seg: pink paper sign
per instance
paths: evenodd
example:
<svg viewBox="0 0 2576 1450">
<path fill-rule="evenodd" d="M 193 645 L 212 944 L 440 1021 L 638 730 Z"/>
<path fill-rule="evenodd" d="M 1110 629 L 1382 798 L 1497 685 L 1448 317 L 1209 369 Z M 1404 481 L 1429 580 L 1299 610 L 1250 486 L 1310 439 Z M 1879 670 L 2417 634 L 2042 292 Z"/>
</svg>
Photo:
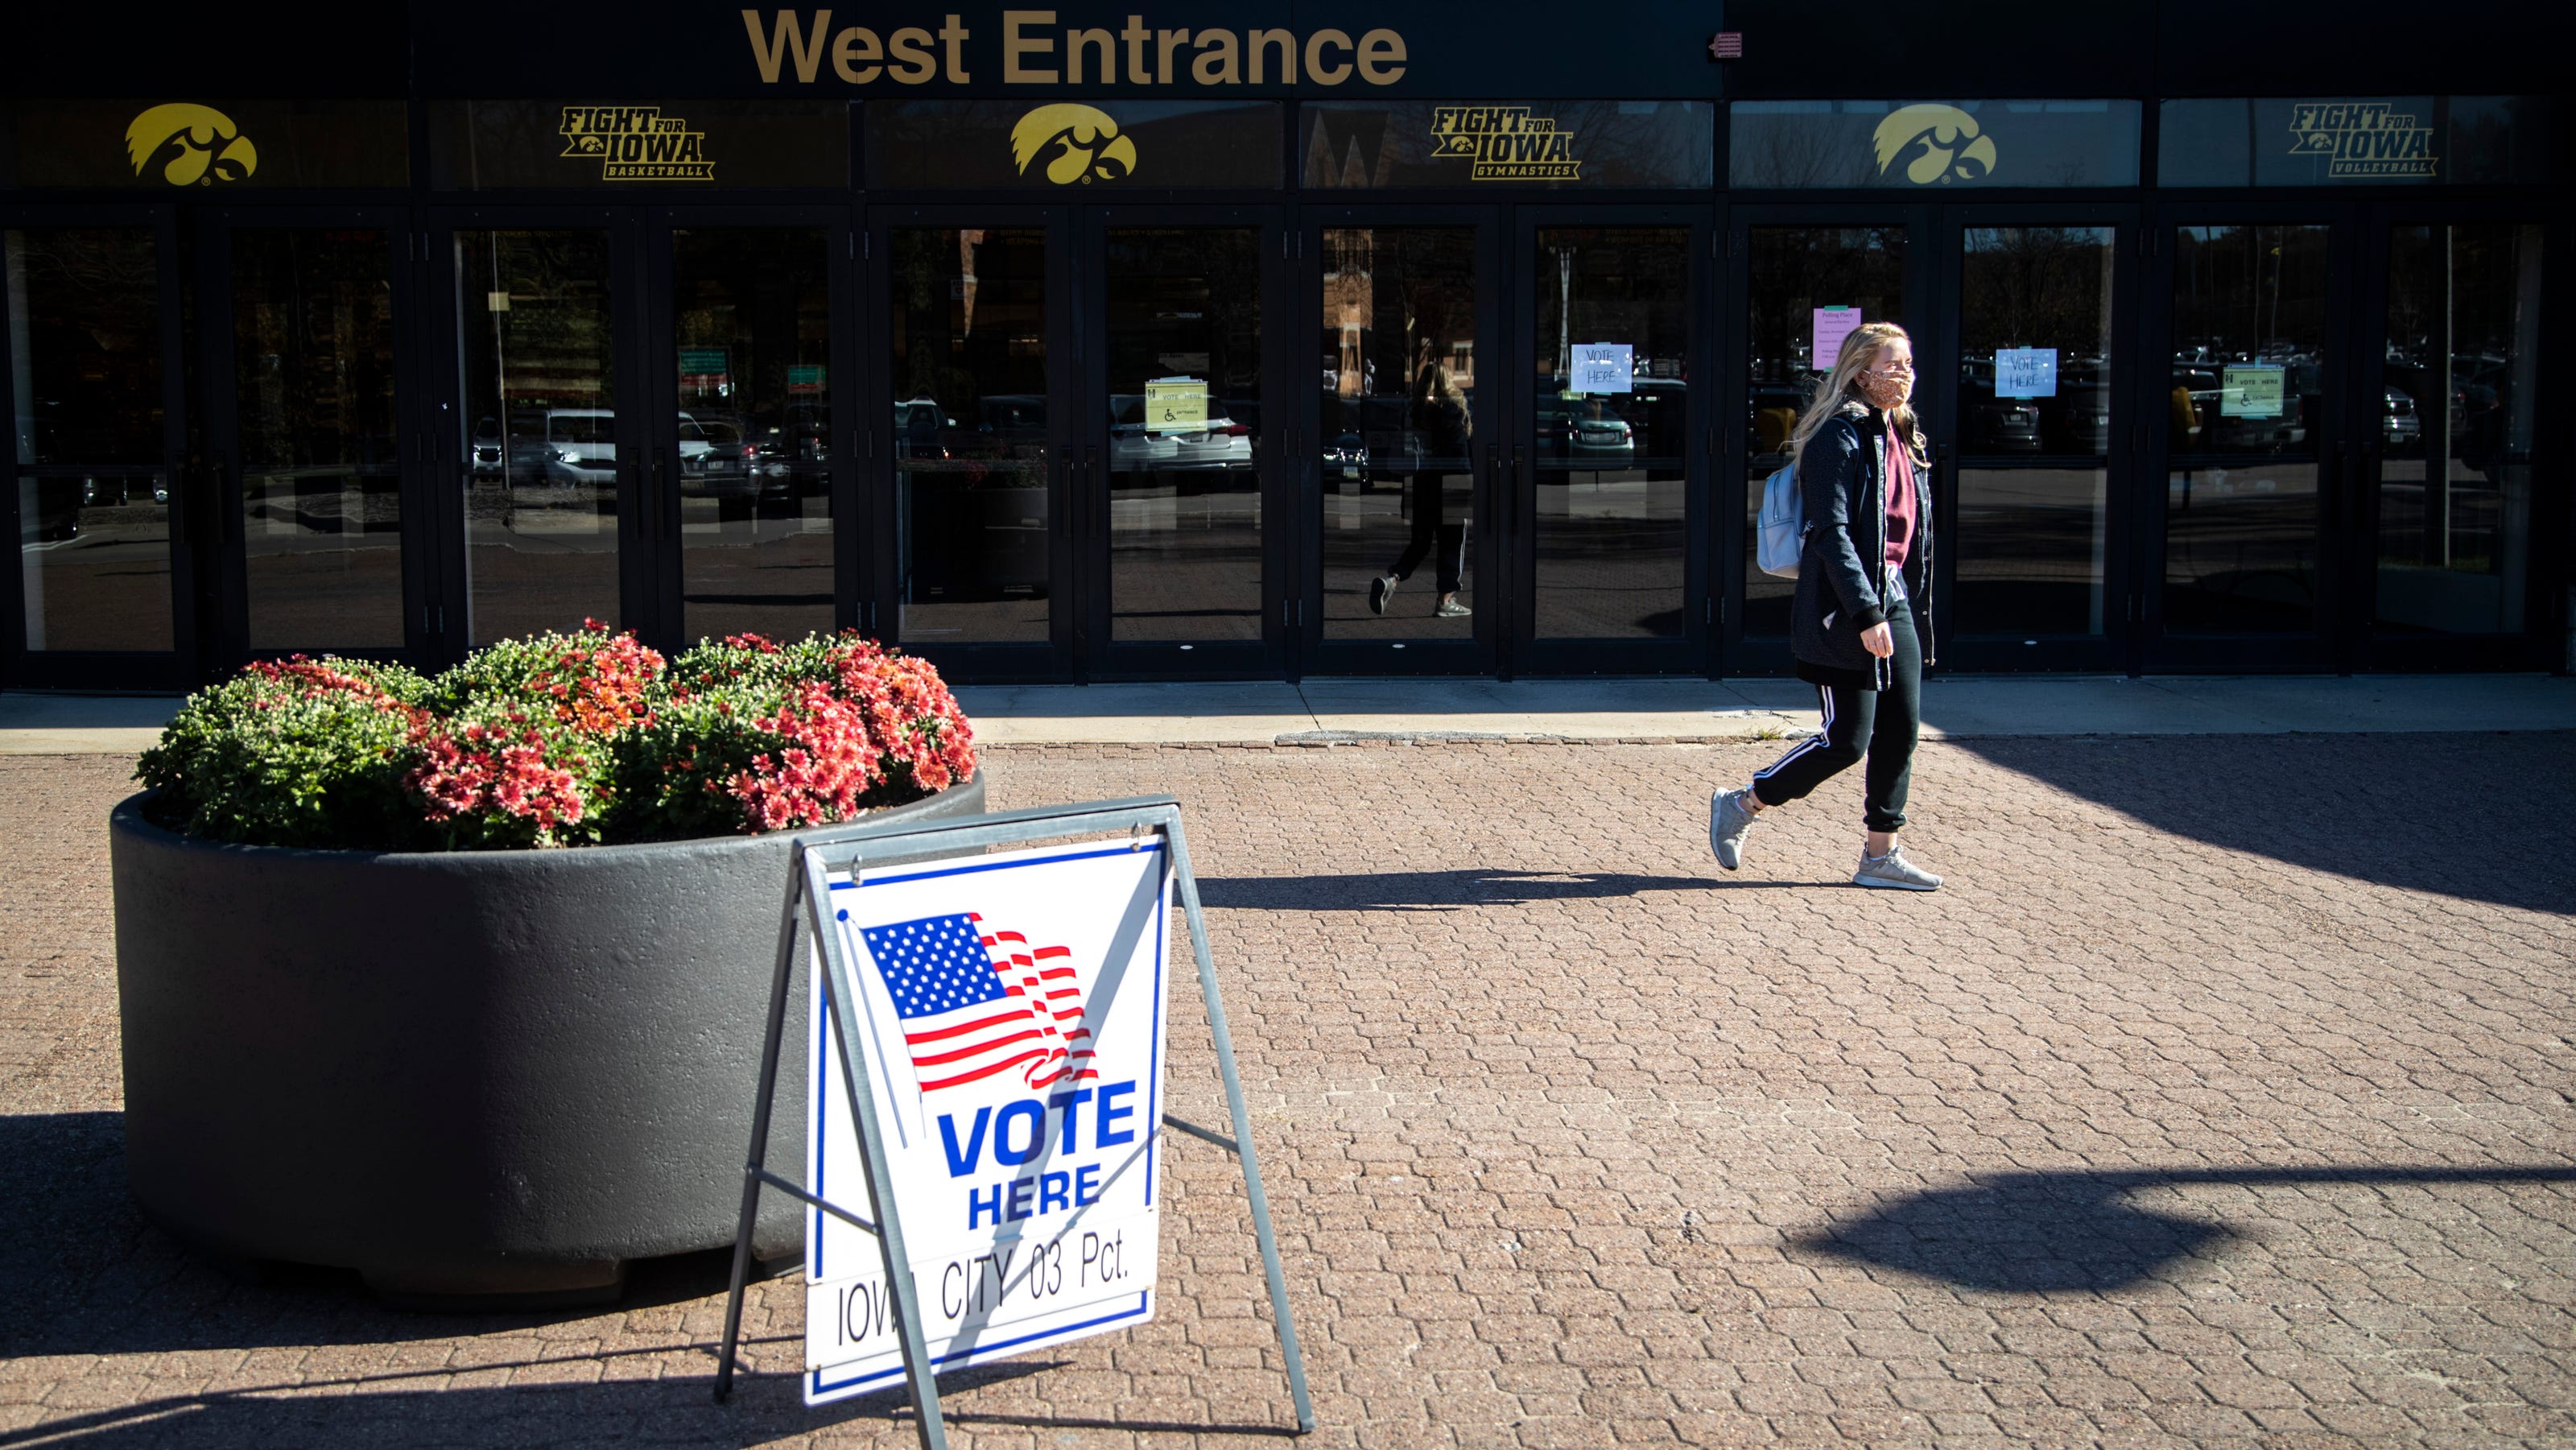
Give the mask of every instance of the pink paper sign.
<svg viewBox="0 0 2576 1450">
<path fill-rule="evenodd" d="M 1814 308 L 1813 343 L 1811 367 L 1814 371 L 1828 371 L 1836 366 L 1843 341 L 1863 323 L 1861 308 L 1846 306 Z"/>
</svg>

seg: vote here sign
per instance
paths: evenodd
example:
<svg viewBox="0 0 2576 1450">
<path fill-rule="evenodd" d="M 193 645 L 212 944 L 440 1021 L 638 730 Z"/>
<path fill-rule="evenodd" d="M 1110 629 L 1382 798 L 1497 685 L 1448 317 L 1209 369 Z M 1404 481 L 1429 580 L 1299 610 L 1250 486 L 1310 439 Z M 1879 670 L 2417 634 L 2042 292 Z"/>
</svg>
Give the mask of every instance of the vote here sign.
<svg viewBox="0 0 2576 1450">
<path fill-rule="evenodd" d="M 864 1036 L 858 1066 L 868 1077 L 932 1364 L 943 1371 L 1145 1322 L 1154 1315 L 1161 1185 L 1158 1170 L 1170 866 L 1159 837 L 931 861 L 833 879 L 824 919 L 839 936 L 847 992 Z M 902 1383 L 901 1352 L 878 1243 L 860 1229 L 808 1208 L 806 1401 L 819 1403 Z M 860 1141 L 817 966 L 809 999 L 808 1187 L 818 1196 L 867 1216 L 868 1197 Z"/>
</svg>

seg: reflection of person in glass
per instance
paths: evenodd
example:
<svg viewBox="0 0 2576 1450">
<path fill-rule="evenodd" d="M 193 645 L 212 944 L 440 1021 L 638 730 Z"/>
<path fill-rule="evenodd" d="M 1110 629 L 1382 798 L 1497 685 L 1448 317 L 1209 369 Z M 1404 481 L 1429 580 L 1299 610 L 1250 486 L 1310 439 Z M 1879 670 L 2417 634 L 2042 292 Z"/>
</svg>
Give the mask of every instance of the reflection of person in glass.
<svg viewBox="0 0 2576 1450">
<path fill-rule="evenodd" d="M 1447 473 L 1464 470 L 1473 421 L 1468 397 L 1442 358 L 1445 349 L 1435 343 L 1417 374 L 1411 396 L 1410 419 L 1420 449 L 1410 483 L 1411 539 L 1386 575 L 1371 579 L 1369 604 L 1373 613 L 1383 615 L 1393 591 L 1436 549 L 1435 570 L 1439 594 L 1434 613 L 1441 617 L 1467 617 L 1472 610 L 1457 599 L 1463 580 L 1466 520 L 1448 521 L 1445 516 L 1444 480 Z"/>
<path fill-rule="evenodd" d="M 1852 332 L 1789 439 L 1805 522 L 1791 616 L 1798 676 L 1818 686 L 1824 727 L 1735 790 L 1711 797 L 1710 841 L 1721 867 L 1737 870 L 1745 837 L 1759 813 L 1805 796 L 1828 778 L 1865 758 L 1865 843 L 1855 885 L 1921 891 L 1938 890 L 1943 879 L 1908 862 L 1895 840 L 1906 819 L 1910 770 L 1919 731 L 1921 677 L 1926 653 L 1917 636 L 1914 599 L 1929 619 L 1932 505 L 1926 444 L 1909 403 L 1915 376 L 1910 339 L 1896 324 L 1873 321 Z"/>
</svg>

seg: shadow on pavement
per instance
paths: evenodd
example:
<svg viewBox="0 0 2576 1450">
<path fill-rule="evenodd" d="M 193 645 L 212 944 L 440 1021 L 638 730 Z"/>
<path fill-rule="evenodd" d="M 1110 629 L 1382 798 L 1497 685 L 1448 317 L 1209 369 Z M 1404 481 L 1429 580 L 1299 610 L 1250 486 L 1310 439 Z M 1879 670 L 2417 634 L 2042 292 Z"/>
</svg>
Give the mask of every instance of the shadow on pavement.
<svg viewBox="0 0 2576 1450">
<path fill-rule="evenodd" d="M 631 1266 L 625 1295 L 613 1306 L 508 1313 L 444 1314 L 397 1311 L 374 1299 L 351 1269 L 229 1260 L 190 1248 L 149 1224 L 127 1188 L 121 1113 L 0 1116 L 0 1357 L 54 1354 L 110 1354 L 182 1349 L 389 1343 L 464 1336 L 690 1301 L 726 1291 L 731 1251 L 723 1249 L 638 1262 Z"/>
<path fill-rule="evenodd" d="M 1973 1184 L 1910 1195 L 1855 1221 L 1791 1240 L 1792 1248 L 1943 1280 L 1970 1289 L 2034 1293 L 2115 1290 L 2142 1283 L 2185 1257 L 2233 1237 L 2222 1225 L 2143 1210 L 2121 1200 L 2137 1190 L 2202 1185 L 2386 1184 L 2390 1185 L 2576 1183 L 2576 1166 L 2510 1168 L 2347 1168 L 2033 1172 L 1990 1177 Z"/>
<path fill-rule="evenodd" d="M 2566 823 L 2576 814 L 2576 733 L 2019 738 L 1963 738 L 1950 744 L 1996 765 L 2187 839 L 2373 883 L 2558 914 L 2576 910 L 2576 853 L 2565 848 Z M 1937 802 L 1918 770 L 1914 793 L 1916 810 Z"/>
<path fill-rule="evenodd" d="M 357 1378 L 301 1387 L 327 1393 L 282 1394 L 290 1385 L 198 1396 L 173 1396 L 57 1419 L 0 1436 L 0 1447 L 40 1444 L 143 1450 L 147 1447 L 245 1447 L 366 1445 L 376 1447 L 556 1446 L 644 1443 L 718 1447 L 764 1444 L 845 1425 L 901 1425 L 908 1440 L 914 1420 L 908 1397 L 876 1396 L 810 1409 L 802 1405 L 794 1377 L 776 1374 L 737 1380 L 732 1401 L 720 1406 L 711 1401 L 712 1374 L 579 1384 L 451 1389 L 403 1388 L 402 1378 L 445 1377 L 444 1368 L 404 1377 Z M 1283 1404 L 1279 1423 L 1195 1423 L 988 1413 L 944 1407 L 946 1420 L 961 1428 L 1172 1433 L 1294 1438 Z M 1060 1362 L 1010 1363 L 942 1376 L 943 1397 L 983 1384 L 1060 1369 Z M 592 1359 L 568 1355 L 565 1363 L 577 1368 L 595 1365 Z"/>
<path fill-rule="evenodd" d="M 1548 900 L 1626 897 L 1657 891 L 1690 891 L 1790 883 L 1695 877 L 1574 872 L 1552 873 L 1491 869 L 1463 869 L 1446 871 L 1331 874 L 1273 877 L 1200 877 L 1197 882 L 1203 904 L 1211 908 L 1420 911 L 1516 905 Z"/>
</svg>

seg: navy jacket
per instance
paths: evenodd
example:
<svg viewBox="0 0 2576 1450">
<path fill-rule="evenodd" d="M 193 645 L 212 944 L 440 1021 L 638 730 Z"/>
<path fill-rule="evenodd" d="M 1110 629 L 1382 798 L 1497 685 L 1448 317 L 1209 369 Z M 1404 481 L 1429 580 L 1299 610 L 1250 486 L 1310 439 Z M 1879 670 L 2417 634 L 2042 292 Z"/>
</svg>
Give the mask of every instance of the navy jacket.
<svg viewBox="0 0 2576 1450">
<path fill-rule="evenodd" d="M 1797 463 L 1807 528 L 1792 607 L 1792 645 L 1801 679 L 1824 685 L 1876 691 L 1886 682 L 1887 663 L 1869 654 L 1860 641 L 1862 631 L 1886 620 L 1884 414 L 1860 402 L 1848 400 L 1808 441 Z M 1932 469 L 1916 467 L 1918 535 L 1906 564 L 1906 594 L 1919 614 L 1927 666 L 1935 661 L 1930 629 L 1933 527 Z"/>
</svg>

